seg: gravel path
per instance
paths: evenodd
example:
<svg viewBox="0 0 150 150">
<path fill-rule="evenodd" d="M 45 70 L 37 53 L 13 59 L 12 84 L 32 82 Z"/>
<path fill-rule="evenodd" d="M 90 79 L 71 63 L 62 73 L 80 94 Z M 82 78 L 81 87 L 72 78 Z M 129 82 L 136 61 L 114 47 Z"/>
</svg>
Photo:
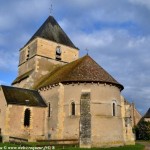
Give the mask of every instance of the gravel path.
<svg viewBox="0 0 150 150">
<path fill-rule="evenodd" d="M 145 150 L 150 150 L 150 143 L 149 143 L 145 145 Z"/>
<path fill-rule="evenodd" d="M 135 142 L 143 145 L 145 145 L 145 149 L 143 150 L 150 150 L 150 142 Z"/>
</svg>

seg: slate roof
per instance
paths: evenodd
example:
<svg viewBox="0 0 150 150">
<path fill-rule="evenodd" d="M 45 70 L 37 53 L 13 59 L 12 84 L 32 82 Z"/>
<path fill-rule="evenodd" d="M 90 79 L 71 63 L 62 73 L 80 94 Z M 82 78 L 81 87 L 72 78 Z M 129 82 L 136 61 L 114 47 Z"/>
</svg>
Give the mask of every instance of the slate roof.
<svg viewBox="0 0 150 150">
<path fill-rule="evenodd" d="M 37 37 L 45 38 L 45 39 L 53 41 L 64 45 L 72 47 L 77 49 L 79 49 L 75 47 L 75 46 L 63 30 L 59 25 L 56 20 L 55 20 L 53 16 L 49 16 L 47 19 L 42 25 L 31 38 L 26 44 L 25 46 L 29 43 L 34 39 Z"/>
<path fill-rule="evenodd" d="M 46 104 L 38 92 L 39 91 L 25 89 L 21 88 L 12 87 L 8 86 L 1 85 L 2 89 L 4 93 L 5 98 L 7 102 L 7 104 L 25 105 L 31 106 L 46 107 Z M 29 101 L 27 104 L 26 100 L 30 100 Z"/>
<path fill-rule="evenodd" d="M 149 109 L 144 116 L 144 118 L 150 118 L 150 107 Z"/>
<path fill-rule="evenodd" d="M 94 82 L 109 83 L 120 87 L 121 89 L 121 91 L 124 87 L 119 83 L 108 73 L 91 58 L 91 57 L 87 55 L 77 60 L 63 66 L 56 69 L 51 73 L 50 73 L 48 77 L 42 80 L 39 84 L 38 88 L 45 87 L 43 86 L 51 85 L 59 83 L 77 82 Z"/>
</svg>

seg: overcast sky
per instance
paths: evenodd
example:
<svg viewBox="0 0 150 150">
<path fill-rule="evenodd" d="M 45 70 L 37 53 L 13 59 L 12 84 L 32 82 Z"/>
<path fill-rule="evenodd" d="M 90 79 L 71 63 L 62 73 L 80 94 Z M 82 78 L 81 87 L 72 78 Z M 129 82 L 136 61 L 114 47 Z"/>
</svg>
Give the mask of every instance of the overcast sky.
<svg viewBox="0 0 150 150">
<path fill-rule="evenodd" d="M 19 53 L 19 49 L 24 46 L 29 39 L 42 24 L 46 20 L 49 15 L 49 9 L 51 2 L 53 5 L 53 12 L 52 14 L 73 42 L 80 50 L 80 56 L 86 55 L 86 48 L 89 49 L 89 55 L 107 71 L 119 82 L 124 85 L 125 89 L 121 92 L 127 100 L 135 103 L 138 110 L 144 114 L 150 106 L 150 0 L 62 0 L 64 1 L 56 0 L 29 0 L 31 1 L 23 0 L 6 0 L 4 1 L 0 0 L 0 84 L 10 85 L 17 75 L 17 70 Z"/>
</svg>

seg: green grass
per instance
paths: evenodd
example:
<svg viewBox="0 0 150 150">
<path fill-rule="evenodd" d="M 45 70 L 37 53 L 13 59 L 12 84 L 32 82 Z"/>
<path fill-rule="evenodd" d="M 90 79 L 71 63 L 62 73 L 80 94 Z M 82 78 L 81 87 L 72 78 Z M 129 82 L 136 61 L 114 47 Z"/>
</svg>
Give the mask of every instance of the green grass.
<svg viewBox="0 0 150 150">
<path fill-rule="evenodd" d="M 88 149 L 84 148 L 86 149 L 80 148 L 64 148 L 64 149 L 59 147 L 57 148 L 56 146 L 55 150 L 144 150 L 144 146 L 140 144 L 136 144 L 136 145 L 125 146 L 119 147 L 105 148 L 94 148 Z M 5 149 L 7 150 L 6 147 L 12 147 L 16 149 L 17 150 L 17 147 L 21 147 L 19 145 L 8 143 L 0 143 L 0 150 Z M 31 146 L 35 147 L 36 145 L 40 145 L 40 143 L 26 143 L 25 145 L 28 147 L 33 147 Z M 44 149 L 47 150 L 49 149 Z M 42 147 L 42 144 L 41 145 Z"/>
<path fill-rule="evenodd" d="M 18 149 L 16 148 L 20 146 L 18 145 L 17 145 L 9 143 L 0 143 L 0 150 L 7 150 L 11 148 L 9 147 L 13 148 L 12 147 L 15 149 Z"/>
<path fill-rule="evenodd" d="M 150 143 L 150 140 L 137 140 L 136 143 L 140 143 L 145 142 L 143 143 L 147 142 L 145 143 Z"/>
<path fill-rule="evenodd" d="M 130 145 L 118 147 L 106 148 L 91 148 L 90 150 L 144 150 L 144 147 L 146 146 L 139 144 L 135 144 L 137 145 Z M 84 148 L 86 149 L 80 148 L 66 148 L 62 150 L 89 150 L 89 149 Z"/>
<path fill-rule="evenodd" d="M 16 146 L 14 147 L 18 146 L 18 145 L 10 143 L 0 143 L 0 147 L 7 146 L 11 146 L 9 147 L 13 146 L 11 147 Z"/>
</svg>

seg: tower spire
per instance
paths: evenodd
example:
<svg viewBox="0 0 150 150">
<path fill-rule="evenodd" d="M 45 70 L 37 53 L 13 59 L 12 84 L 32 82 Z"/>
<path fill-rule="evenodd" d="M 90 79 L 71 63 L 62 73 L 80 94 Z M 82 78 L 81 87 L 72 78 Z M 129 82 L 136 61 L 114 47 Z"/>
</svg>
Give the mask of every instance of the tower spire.
<svg viewBox="0 0 150 150">
<path fill-rule="evenodd" d="M 53 7 L 52 0 L 50 0 L 50 4 L 49 11 L 49 15 L 51 16 L 53 11 Z"/>
<path fill-rule="evenodd" d="M 86 48 L 85 50 L 87 51 L 87 55 L 89 55 L 88 52 L 89 54 L 89 50 Z"/>
</svg>

